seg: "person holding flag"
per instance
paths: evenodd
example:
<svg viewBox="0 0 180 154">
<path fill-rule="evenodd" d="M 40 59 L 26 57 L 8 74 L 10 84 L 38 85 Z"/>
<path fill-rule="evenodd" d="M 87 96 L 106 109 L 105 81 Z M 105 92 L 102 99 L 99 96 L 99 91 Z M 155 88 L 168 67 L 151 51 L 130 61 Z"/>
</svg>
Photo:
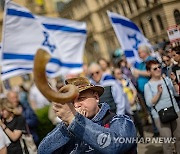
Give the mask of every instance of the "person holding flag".
<svg viewBox="0 0 180 154">
<path fill-rule="evenodd" d="M 146 71 L 145 64 L 146 61 L 154 59 L 154 58 L 150 56 L 152 51 L 152 47 L 145 36 L 142 33 L 136 24 L 129 19 L 123 16 L 116 13 L 108 12 L 107 11 L 110 20 L 115 31 L 117 37 L 124 51 L 127 61 L 132 65 L 131 70 L 134 76 L 137 78 L 138 90 L 141 94 L 144 101 L 144 85 L 148 82 L 150 74 Z M 154 131 L 154 136 L 156 136 L 159 134 L 152 118 Z M 147 107 L 146 103 L 145 106 Z"/>
<path fill-rule="evenodd" d="M 145 45 L 141 45 L 140 47 L 139 45 L 138 51 L 139 57 L 144 61 L 140 63 L 137 67 L 138 68 L 133 70 L 133 75 L 137 78 L 137 82 L 138 92 L 140 93 L 141 97 L 142 98 L 144 103 L 146 103 L 143 105 L 145 105 L 147 110 L 148 110 L 149 115 L 150 115 L 152 120 L 153 130 L 154 135 L 152 136 L 156 137 L 159 136 L 159 132 L 155 124 L 154 119 L 152 116 L 150 107 L 148 107 L 144 97 L 144 87 L 146 83 L 150 80 L 150 74 L 146 69 L 146 63 L 151 60 L 157 60 L 154 57 L 150 56 L 151 51 L 149 47 Z"/>
</svg>

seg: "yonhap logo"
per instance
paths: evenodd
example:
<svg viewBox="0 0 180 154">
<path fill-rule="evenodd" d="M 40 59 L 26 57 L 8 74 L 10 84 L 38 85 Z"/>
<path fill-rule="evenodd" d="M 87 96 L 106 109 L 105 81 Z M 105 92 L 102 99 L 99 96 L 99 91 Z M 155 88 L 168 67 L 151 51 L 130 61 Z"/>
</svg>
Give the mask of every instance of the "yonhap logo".
<svg viewBox="0 0 180 154">
<path fill-rule="evenodd" d="M 97 143 L 101 146 L 99 147 L 104 148 L 110 145 L 111 141 L 111 138 L 109 133 L 103 133 L 99 135 L 98 134 Z"/>
</svg>

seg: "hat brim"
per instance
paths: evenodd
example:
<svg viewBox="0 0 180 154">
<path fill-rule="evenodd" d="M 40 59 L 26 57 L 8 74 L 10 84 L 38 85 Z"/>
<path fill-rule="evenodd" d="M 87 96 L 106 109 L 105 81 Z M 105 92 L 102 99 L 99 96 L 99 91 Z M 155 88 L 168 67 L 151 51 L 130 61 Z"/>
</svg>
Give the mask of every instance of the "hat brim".
<svg viewBox="0 0 180 154">
<path fill-rule="evenodd" d="M 89 89 L 90 90 L 96 91 L 100 97 L 104 92 L 104 88 L 100 86 L 91 86 L 93 85 L 89 86 L 85 87 L 87 88 L 79 89 L 79 92 L 81 92 Z"/>
</svg>

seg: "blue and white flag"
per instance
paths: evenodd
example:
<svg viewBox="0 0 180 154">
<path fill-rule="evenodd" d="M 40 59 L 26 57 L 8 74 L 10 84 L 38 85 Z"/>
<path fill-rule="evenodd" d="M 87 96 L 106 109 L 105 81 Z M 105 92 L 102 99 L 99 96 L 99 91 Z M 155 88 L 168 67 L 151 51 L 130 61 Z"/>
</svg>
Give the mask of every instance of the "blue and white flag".
<svg viewBox="0 0 180 154">
<path fill-rule="evenodd" d="M 140 62 L 141 60 L 139 57 L 137 49 L 140 44 L 145 44 L 149 46 L 151 46 L 148 42 L 148 41 L 142 33 L 136 24 L 134 23 L 129 19 L 116 13 L 114 13 L 107 11 L 108 15 L 113 27 L 117 37 L 121 45 L 122 49 L 123 50 L 128 62 L 132 64 L 134 64 Z"/>
<path fill-rule="evenodd" d="M 7 2 L 5 8 L 5 14 L 3 26 L 2 54 L 2 73 L 1 79 L 4 80 L 9 78 L 15 76 L 32 72 L 34 56 L 37 50 L 40 48 L 44 49 L 50 53 L 52 57 L 47 66 L 47 72 L 49 77 L 55 77 L 59 75 L 65 75 L 69 73 L 78 73 L 82 71 L 83 59 L 83 54 L 84 48 L 86 41 L 86 23 L 69 20 L 65 19 L 57 18 L 49 18 L 45 17 L 37 16 L 33 14 L 27 9 L 18 5 L 13 2 Z"/>
</svg>

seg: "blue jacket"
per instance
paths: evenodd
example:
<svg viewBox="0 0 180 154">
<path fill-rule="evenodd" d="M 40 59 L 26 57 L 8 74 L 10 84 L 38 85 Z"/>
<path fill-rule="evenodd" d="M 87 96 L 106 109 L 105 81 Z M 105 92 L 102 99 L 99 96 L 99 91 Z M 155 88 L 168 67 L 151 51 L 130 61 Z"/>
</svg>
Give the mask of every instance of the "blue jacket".
<svg viewBox="0 0 180 154">
<path fill-rule="evenodd" d="M 71 124 L 67 127 L 62 123 L 56 126 L 56 128 L 45 137 L 41 142 L 38 148 L 38 154 L 42 154 L 61 153 L 82 154 L 86 153 L 93 154 L 98 154 L 100 153 L 107 154 L 114 153 L 112 154 L 120 153 L 124 153 L 130 149 L 136 147 L 136 143 L 119 143 L 115 139 L 119 137 L 124 137 L 131 138 L 136 137 L 136 130 L 134 125 L 132 121 L 128 116 L 124 115 L 114 116 L 110 122 L 110 128 L 105 128 L 102 124 L 102 120 L 106 113 L 109 109 L 109 104 L 103 103 L 101 108 L 99 112 L 96 114 L 94 118 L 90 120 L 78 113 L 75 116 L 75 118 Z"/>
</svg>

